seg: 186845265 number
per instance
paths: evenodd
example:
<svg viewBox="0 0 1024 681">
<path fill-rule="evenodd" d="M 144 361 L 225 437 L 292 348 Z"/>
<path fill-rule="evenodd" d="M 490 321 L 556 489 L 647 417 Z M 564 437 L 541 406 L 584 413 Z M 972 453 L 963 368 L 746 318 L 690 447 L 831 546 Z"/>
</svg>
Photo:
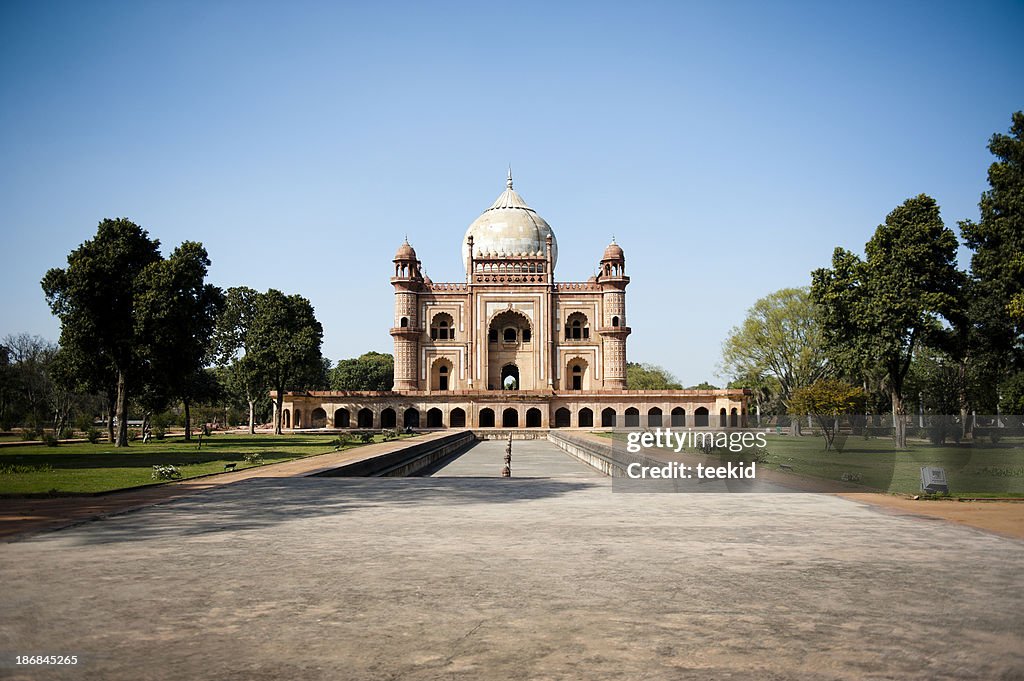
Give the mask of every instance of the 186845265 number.
<svg viewBox="0 0 1024 681">
<path fill-rule="evenodd" d="M 15 658 L 15 664 L 21 666 L 30 665 L 34 666 L 65 665 L 78 665 L 78 655 L 17 655 Z"/>
</svg>

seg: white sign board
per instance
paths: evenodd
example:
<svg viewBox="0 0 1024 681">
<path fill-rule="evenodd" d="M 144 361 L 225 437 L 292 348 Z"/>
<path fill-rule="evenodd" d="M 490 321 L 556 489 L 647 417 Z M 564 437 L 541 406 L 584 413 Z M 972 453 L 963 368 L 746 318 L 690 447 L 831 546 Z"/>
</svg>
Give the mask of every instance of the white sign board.
<svg viewBox="0 0 1024 681">
<path fill-rule="evenodd" d="M 921 467 L 921 488 L 923 492 L 931 494 L 937 494 L 939 493 L 948 494 L 948 484 L 945 472 L 943 468 L 933 467 Z"/>
</svg>

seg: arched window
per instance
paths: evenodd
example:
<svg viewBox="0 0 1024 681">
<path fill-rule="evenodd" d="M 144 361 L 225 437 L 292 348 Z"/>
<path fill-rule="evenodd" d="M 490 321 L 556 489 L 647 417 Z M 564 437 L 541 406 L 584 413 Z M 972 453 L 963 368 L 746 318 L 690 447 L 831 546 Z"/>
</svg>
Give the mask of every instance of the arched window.
<svg viewBox="0 0 1024 681">
<path fill-rule="evenodd" d="M 709 412 L 707 408 L 703 407 L 700 407 L 695 410 L 694 415 L 695 427 L 705 427 L 709 426 Z"/>
<path fill-rule="evenodd" d="M 571 389 L 575 391 L 582 390 L 583 380 L 583 368 L 579 363 L 572 365 L 571 372 Z"/>
<path fill-rule="evenodd" d="M 532 336 L 531 331 L 528 327 L 522 330 L 522 339 L 523 343 L 530 343 Z"/>
<path fill-rule="evenodd" d="M 601 423 L 602 427 L 607 427 L 612 428 L 616 427 L 616 422 L 617 414 L 615 408 L 608 407 L 601 411 Z"/>
<path fill-rule="evenodd" d="M 373 413 L 371 409 L 367 408 L 361 408 L 357 414 L 357 427 L 364 429 L 369 429 L 373 428 Z"/>
<path fill-rule="evenodd" d="M 505 343 L 514 343 L 517 341 L 518 333 L 516 328 L 512 327 L 506 327 L 503 332 L 503 339 Z"/>
<path fill-rule="evenodd" d="M 456 408 L 451 411 L 449 419 L 450 425 L 453 428 L 463 428 L 466 424 L 466 412 L 460 408 Z"/>
<path fill-rule="evenodd" d="M 284 409 L 282 412 L 282 428 L 291 428 L 291 418 L 290 410 Z"/>
<path fill-rule="evenodd" d="M 556 410 L 554 428 L 561 428 L 570 427 L 571 423 L 571 412 L 566 408 L 563 407 Z"/>
<path fill-rule="evenodd" d="M 409 325 L 409 321 L 408 317 L 403 316 L 400 320 L 400 327 L 403 328 L 407 328 Z"/>
<path fill-rule="evenodd" d="M 334 428 L 346 428 L 350 427 L 350 413 L 348 409 L 344 408 L 338 408 L 334 414 Z"/>
<path fill-rule="evenodd" d="M 662 409 L 655 407 L 649 409 L 647 419 L 648 427 L 660 427 L 662 424 Z"/>
<path fill-rule="evenodd" d="M 593 411 L 586 407 L 579 410 L 578 415 L 578 427 L 593 427 Z"/>
<path fill-rule="evenodd" d="M 732 408 L 730 414 L 730 427 L 738 427 L 738 411 L 736 408 Z"/>
<path fill-rule="evenodd" d="M 493 410 L 489 408 L 485 408 L 480 410 L 478 421 L 480 427 L 494 427 L 495 423 L 495 414 Z"/>
<path fill-rule="evenodd" d="M 671 424 L 673 427 L 680 426 L 686 426 L 686 410 L 680 407 L 672 408 L 671 415 Z"/>
<path fill-rule="evenodd" d="M 727 412 L 725 408 L 720 408 L 720 427 L 727 427 Z"/>
<path fill-rule="evenodd" d="M 612 319 L 612 327 L 618 327 L 619 325 L 619 317 L 617 316 L 613 316 Z"/>
<path fill-rule="evenodd" d="M 430 336 L 432 340 L 455 340 L 455 328 L 454 321 L 451 315 L 442 312 L 433 316 L 430 327 Z"/>
<path fill-rule="evenodd" d="M 582 340 L 589 339 L 589 326 L 587 318 L 582 312 L 574 312 L 567 317 L 565 328 L 565 336 L 567 340 Z"/>
<path fill-rule="evenodd" d="M 529 408 L 526 413 L 526 427 L 531 428 L 539 428 L 542 424 L 542 414 L 540 410 L 536 408 Z"/>
<path fill-rule="evenodd" d="M 298 429 L 302 427 L 302 420 L 301 418 L 302 414 L 300 409 L 296 408 L 294 411 L 294 428 Z"/>
<path fill-rule="evenodd" d="M 507 408 L 503 411 L 502 418 L 502 427 L 511 428 L 518 427 L 518 411 L 514 408 Z"/>
<path fill-rule="evenodd" d="M 431 367 L 430 376 L 430 389 L 440 391 L 446 391 L 452 388 L 453 367 L 450 361 L 446 358 L 438 358 Z"/>
</svg>

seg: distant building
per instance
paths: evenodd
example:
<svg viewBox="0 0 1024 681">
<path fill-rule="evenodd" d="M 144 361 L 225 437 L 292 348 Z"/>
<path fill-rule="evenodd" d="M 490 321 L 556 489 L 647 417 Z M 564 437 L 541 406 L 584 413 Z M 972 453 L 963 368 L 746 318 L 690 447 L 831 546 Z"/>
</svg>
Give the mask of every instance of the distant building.
<svg viewBox="0 0 1024 681">
<path fill-rule="evenodd" d="M 743 390 L 629 391 L 626 378 L 626 342 L 631 330 L 627 323 L 626 290 L 629 281 L 623 249 L 613 240 L 601 256 L 598 273 L 585 281 L 557 282 L 554 277 L 559 248 L 551 227 L 514 189 L 510 172 L 504 193 L 468 227 L 461 247 L 467 277 L 464 282 L 436 283 L 425 276 L 414 249 L 406 240 L 394 256 L 395 318 L 390 332 L 394 342 L 395 378 L 392 392 L 315 391 L 285 395 L 282 415 L 284 428 L 528 428 L 644 426 L 711 426 L 742 425 L 747 404 Z"/>
</svg>

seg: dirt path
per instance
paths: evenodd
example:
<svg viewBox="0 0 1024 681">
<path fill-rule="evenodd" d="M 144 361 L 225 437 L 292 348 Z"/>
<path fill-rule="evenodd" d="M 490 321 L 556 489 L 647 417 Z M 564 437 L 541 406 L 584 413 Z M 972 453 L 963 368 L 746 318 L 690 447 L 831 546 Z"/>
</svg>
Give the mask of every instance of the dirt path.
<svg viewBox="0 0 1024 681">
<path fill-rule="evenodd" d="M 1024 539 L 1024 501 L 967 501 L 945 500 L 915 500 L 904 497 L 884 494 L 858 494 L 842 493 L 837 496 L 883 508 L 893 512 L 940 519 L 1015 538 Z"/>
</svg>

